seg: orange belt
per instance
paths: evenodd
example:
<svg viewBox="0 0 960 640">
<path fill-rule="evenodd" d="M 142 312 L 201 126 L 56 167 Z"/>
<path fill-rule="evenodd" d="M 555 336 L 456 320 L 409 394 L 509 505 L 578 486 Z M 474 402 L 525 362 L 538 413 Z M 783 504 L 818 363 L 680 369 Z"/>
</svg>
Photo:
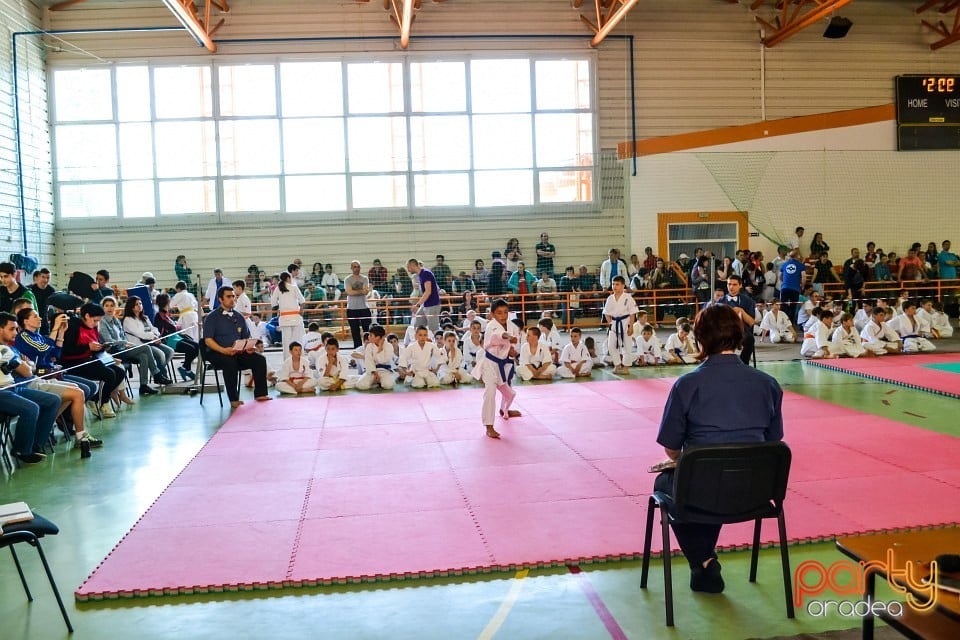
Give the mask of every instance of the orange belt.
<svg viewBox="0 0 960 640">
<path fill-rule="evenodd" d="M 300 311 L 283 311 L 279 313 L 279 316 L 300 315 Z"/>
</svg>

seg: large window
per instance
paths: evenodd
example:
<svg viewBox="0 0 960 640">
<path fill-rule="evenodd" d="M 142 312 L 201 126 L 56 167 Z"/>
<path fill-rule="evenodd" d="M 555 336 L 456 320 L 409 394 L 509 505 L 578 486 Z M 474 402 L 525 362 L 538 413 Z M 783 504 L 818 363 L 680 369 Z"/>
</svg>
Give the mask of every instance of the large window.
<svg viewBox="0 0 960 640">
<path fill-rule="evenodd" d="M 400 58 L 377 61 L 334 60 L 188 65 L 117 65 L 84 69 L 53 69 L 51 78 L 57 202 L 60 218 L 123 217 L 272 213 L 313 213 L 370 210 L 525 208 L 586 206 L 594 203 L 595 111 L 590 60 L 549 57 L 453 57 L 441 60 Z"/>
</svg>

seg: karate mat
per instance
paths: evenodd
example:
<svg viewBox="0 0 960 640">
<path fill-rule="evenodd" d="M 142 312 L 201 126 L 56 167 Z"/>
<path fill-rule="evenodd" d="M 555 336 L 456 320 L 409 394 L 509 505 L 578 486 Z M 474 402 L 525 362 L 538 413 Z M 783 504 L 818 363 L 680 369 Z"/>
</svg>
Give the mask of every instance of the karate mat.
<svg viewBox="0 0 960 640">
<path fill-rule="evenodd" d="M 949 397 L 960 398 L 960 354 L 954 353 L 933 354 L 887 355 L 875 358 L 847 358 L 824 360 L 804 360 L 805 364 L 817 366 L 873 380 L 930 392 Z"/>
<path fill-rule="evenodd" d="M 503 440 L 485 438 L 478 416 L 482 391 L 469 389 L 286 399 L 243 405 L 229 419 L 74 594 L 78 600 L 267 589 L 469 574 L 636 558 L 640 555 L 647 497 L 655 477 L 644 470 L 664 456 L 654 438 L 671 379 L 521 385 L 516 405 L 525 416 L 498 423 Z M 960 440 L 788 393 L 784 402 L 787 438 L 795 455 L 786 507 L 788 533 L 793 541 L 816 541 L 842 534 L 960 522 L 960 476 L 952 462 L 960 458 Z M 727 549 L 750 545 L 750 523 L 725 527 L 720 542 Z M 766 544 L 776 540 L 775 521 L 762 534 Z"/>
</svg>

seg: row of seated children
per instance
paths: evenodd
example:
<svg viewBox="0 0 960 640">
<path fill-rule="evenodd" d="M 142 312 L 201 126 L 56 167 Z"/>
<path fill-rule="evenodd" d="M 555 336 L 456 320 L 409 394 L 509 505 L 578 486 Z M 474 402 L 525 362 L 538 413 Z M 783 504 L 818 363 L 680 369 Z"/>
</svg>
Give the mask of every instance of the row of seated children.
<svg viewBox="0 0 960 640">
<path fill-rule="evenodd" d="M 853 314 L 845 313 L 840 314 L 839 325 L 834 329 L 834 312 L 828 308 L 816 308 L 812 313 L 811 321 L 804 330 L 804 340 L 801 346 L 801 356 L 807 358 L 868 357 L 900 353 L 906 354 L 931 352 L 937 349 L 930 339 L 940 335 L 918 312 L 916 301 L 908 300 L 901 304 L 902 313 L 894 317 L 893 308 L 878 306 L 874 307 L 862 329 L 858 333 Z"/>
</svg>

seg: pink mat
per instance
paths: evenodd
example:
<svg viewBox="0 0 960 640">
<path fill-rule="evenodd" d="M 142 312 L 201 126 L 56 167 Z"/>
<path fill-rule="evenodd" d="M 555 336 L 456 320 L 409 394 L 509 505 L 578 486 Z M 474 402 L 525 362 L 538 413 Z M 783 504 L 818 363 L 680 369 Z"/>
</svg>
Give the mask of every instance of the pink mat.
<svg viewBox="0 0 960 640">
<path fill-rule="evenodd" d="M 644 469 L 664 455 L 654 440 L 670 381 L 652 380 L 521 386 L 517 404 L 525 416 L 498 425 L 505 437 L 498 442 L 485 437 L 479 419 L 480 389 L 285 399 L 266 404 L 249 404 L 236 411 L 76 592 L 77 600 L 272 588 L 466 574 L 639 557 L 648 496 L 654 477 Z M 787 439 L 795 454 L 786 506 L 788 532 L 793 541 L 821 540 L 839 534 L 960 522 L 960 475 L 952 462 L 960 458 L 960 440 L 788 393 L 784 399 Z M 746 524 L 725 527 L 720 542 L 726 549 L 748 546 L 752 529 Z M 775 526 L 764 527 L 763 541 L 776 541 Z"/>
<path fill-rule="evenodd" d="M 953 353 L 933 354 L 890 355 L 877 358 L 870 358 L 819 360 L 804 360 L 805 364 L 817 366 L 869 379 L 905 387 L 922 390 L 954 398 L 960 398 L 960 374 L 931 367 L 930 365 L 943 365 L 960 363 L 960 354 Z"/>
</svg>

